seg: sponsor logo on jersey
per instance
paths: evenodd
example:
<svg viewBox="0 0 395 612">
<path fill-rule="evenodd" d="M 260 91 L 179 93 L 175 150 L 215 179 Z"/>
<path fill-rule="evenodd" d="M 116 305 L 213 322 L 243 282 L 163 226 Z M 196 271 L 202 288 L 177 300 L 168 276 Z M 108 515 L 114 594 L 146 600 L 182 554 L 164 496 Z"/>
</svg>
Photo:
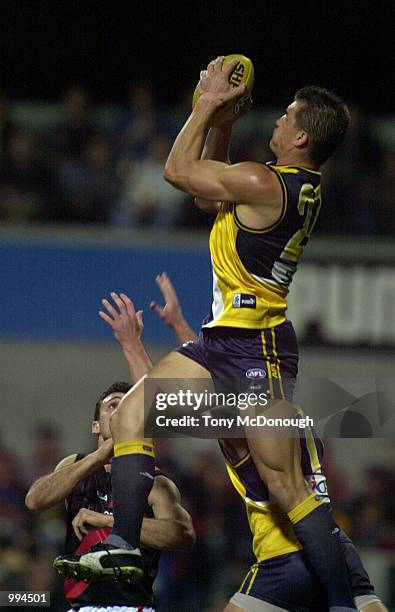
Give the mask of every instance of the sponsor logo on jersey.
<svg viewBox="0 0 395 612">
<path fill-rule="evenodd" d="M 261 379 L 266 377 L 266 373 L 265 370 L 258 368 L 252 368 L 246 371 L 246 377 L 252 379 Z"/>
<path fill-rule="evenodd" d="M 233 308 L 247 308 L 256 309 L 256 297 L 255 295 L 243 294 L 236 294 L 233 296 L 233 300 L 232 304 Z"/>
</svg>

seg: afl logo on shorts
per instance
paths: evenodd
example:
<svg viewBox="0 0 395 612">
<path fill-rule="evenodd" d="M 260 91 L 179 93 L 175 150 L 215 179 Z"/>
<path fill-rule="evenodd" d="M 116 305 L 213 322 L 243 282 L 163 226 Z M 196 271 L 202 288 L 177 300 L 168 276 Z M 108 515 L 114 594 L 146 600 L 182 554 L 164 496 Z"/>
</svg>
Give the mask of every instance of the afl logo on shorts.
<svg viewBox="0 0 395 612">
<path fill-rule="evenodd" d="M 261 379 L 266 377 L 266 373 L 263 369 L 257 368 L 253 368 L 246 371 L 246 377 L 252 379 Z"/>
</svg>

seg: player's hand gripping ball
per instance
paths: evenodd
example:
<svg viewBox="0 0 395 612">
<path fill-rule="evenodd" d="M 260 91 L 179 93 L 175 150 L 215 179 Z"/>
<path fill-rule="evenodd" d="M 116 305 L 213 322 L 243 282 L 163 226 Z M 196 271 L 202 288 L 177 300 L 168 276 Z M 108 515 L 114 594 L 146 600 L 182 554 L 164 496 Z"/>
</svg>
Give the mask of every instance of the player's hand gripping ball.
<svg viewBox="0 0 395 612">
<path fill-rule="evenodd" d="M 209 126 L 215 126 L 220 125 L 229 121 L 236 120 L 246 106 L 250 104 L 252 87 L 254 83 L 254 67 L 251 60 L 244 55 L 236 54 L 232 54 L 225 57 L 223 61 L 222 70 L 234 60 L 238 60 L 238 63 L 228 79 L 233 88 L 245 83 L 246 91 L 240 98 L 232 100 L 217 109 L 213 114 Z M 195 89 L 192 104 L 192 108 L 194 108 L 201 94 L 200 81 Z"/>
</svg>

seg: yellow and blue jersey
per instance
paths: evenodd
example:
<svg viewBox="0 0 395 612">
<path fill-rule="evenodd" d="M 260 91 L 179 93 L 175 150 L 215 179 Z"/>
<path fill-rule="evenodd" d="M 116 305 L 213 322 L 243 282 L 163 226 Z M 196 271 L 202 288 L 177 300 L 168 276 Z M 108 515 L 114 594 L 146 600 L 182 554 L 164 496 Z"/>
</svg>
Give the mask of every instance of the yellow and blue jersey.
<svg viewBox="0 0 395 612">
<path fill-rule="evenodd" d="M 274 327 L 286 321 L 286 297 L 298 264 L 316 222 L 321 205 L 320 179 L 321 173 L 295 166 L 280 166 L 267 164 L 268 168 L 275 173 L 282 187 L 283 199 L 282 212 L 277 222 L 270 227 L 263 229 L 247 228 L 237 217 L 237 203 L 222 202 L 209 238 L 213 273 L 213 302 L 210 320 L 203 326 L 208 328 L 220 326 L 253 329 Z"/>
</svg>

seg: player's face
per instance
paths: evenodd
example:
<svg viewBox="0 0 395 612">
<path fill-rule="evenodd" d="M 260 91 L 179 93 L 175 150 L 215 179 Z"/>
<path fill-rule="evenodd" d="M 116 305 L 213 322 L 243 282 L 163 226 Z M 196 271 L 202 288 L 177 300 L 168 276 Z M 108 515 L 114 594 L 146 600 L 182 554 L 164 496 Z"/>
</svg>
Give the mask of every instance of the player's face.
<svg viewBox="0 0 395 612">
<path fill-rule="evenodd" d="M 111 416 L 118 407 L 122 398 L 123 398 L 125 394 L 121 392 L 114 392 L 106 397 L 102 402 L 100 410 L 100 414 L 98 424 L 99 425 L 98 432 L 104 440 L 111 438 L 111 433 L 109 424 Z"/>
<path fill-rule="evenodd" d="M 270 142 L 270 148 L 277 158 L 280 155 L 292 150 L 294 147 L 298 137 L 301 132 L 300 128 L 297 125 L 295 115 L 300 108 L 300 102 L 295 101 L 287 107 L 286 111 L 276 122 L 276 126 L 273 132 Z"/>
</svg>

